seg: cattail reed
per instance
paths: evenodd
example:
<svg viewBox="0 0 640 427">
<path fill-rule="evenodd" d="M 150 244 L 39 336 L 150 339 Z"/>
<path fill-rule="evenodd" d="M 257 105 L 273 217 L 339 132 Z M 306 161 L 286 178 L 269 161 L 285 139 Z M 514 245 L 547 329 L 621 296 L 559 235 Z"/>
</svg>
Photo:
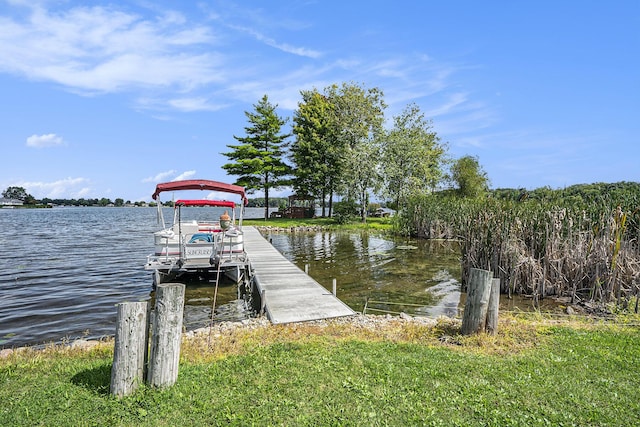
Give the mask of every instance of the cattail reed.
<svg viewBox="0 0 640 427">
<path fill-rule="evenodd" d="M 616 204 L 606 197 L 588 203 L 576 197 L 552 201 L 527 200 L 519 201 L 490 198 L 479 200 L 460 199 L 432 195 L 414 198 L 398 220 L 403 232 L 426 238 L 460 239 L 463 285 L 471 268 L 489 269 L 501 280 L 502 292 L 529 295 L 535 300 L 549 296 L 569 296 L 573 302 L 586 301 L 604 303 L 615 302 L 620 305 L 628 305 L 631 299 L 638 296 L 640 288 L 640 198 L 636 196 L 616 200 Z"/>
</svg>

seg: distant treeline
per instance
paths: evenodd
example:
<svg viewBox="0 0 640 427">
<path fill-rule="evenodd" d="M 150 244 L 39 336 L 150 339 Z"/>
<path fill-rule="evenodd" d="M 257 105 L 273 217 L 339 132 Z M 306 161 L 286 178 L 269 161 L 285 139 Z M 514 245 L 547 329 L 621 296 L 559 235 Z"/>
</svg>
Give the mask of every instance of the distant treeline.
<svg viewBox="0 0 640 427">
<path fill-rule="evenodd" d="M 140 201 L 132 202 L 128 200 L 126 201 L 121 198 L 117 198 L 113 201 L 108 198 L 92 198 L 87 199 L 83 198 L 75 199 L 62 199 L 60 198 L 56 199 L 44 198 L 40 200 L 37 200 L 37 203 L 44 205 L 71 206 L 126 206 L 130 205 L 135 206 L 146 206 L 147 202 Z"/>
<path fill-rule="evenodd" d="M 119 198 L 112 200 L 108 198 L 96 198 L 64 199 L 60 198 L 54 199 L 48 198 L 44 198 L 40 200 L 34 200 L 36 204 L 63 206 L 115 206 L 140 206 L 155 205 L 154 202 L 149 203 L 142 201 L 133 202 Z M 269 198 L 269 207 L 277 208 L 282 206 L 286 206 L 288 202 L 288 198 Z M 254 198 L 252 199 L 248 199 L 248 203 L 247 207 L 264 207 L 265 199 L 263 198 Z M 163 203 L 166 205 L 171 205 L 171 201 Z"/>
<path fill-rule="evenodd" d="M 528 199 L 549 202 L 561 202 L 564 204 L 576 202 L 589 204 L 594 203 L 611 202 L 625 205 L 636 203 L 636 207 L 640 201 L 640 183 L 636 182 L 623 182 L 613 183 L 600 183 L 572 185 L 563 189 L 552 189 L 549 187 L 542 187 L 534 190 L 514 189 L 499 189 L 491 190 L 490 193 L 493 197 L 500 199 L 516 201 L 520 201 Z"/>
<path fill-rule="evenodd" d="M 69 199 L 55 198 L 57 199 L 45 198 L 38 200 L 34 198 L 25 203 L 25 207 L 30 206 L 67 206 L 102 207 L 113 206 L 117 207 L 130 206 L 156 206 L 156 202 L 151 202 L 137 201 L 133 202 L 119 198 L 112 200 L 108 198 L 91 198 Z M 288 202 L 288 198 L 270 198 L 269 203 L 269 207 L 278 208 L 282 206 L 286 206 Z M 248 203 L 247 207 L 264 207 L 264 198 L 257 198 L 253 199 L 248 199 Z M 172 201 L 167 201 L 162 203 L 166 206 L 172 206 Z"/>
</svg>

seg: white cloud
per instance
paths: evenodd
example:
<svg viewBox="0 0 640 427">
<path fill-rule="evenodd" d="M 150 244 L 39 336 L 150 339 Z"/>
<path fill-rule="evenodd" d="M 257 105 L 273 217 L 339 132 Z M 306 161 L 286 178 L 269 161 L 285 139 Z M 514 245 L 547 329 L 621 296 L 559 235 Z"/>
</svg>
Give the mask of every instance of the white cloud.
<svg viewBox="0 0 640 427">
<path fill-rule="evenodd" d="M 92 190 L 86 186 L 89 182 L 89 179 L 80 177 L 76 178 L 68 177 L 63 179 L 51 182 L 23 182 L 15 184 L 24 188 L 36 198 L 77 198 L 86 196 Z"/>
<path fill-rule="evenodd" d="M 84 187 L 72 194 L 71 198 L 82 198 L 89 195 L 89 193 L 91 190 L 90 188 L 86 187 Z"/>
<path fill-rule="evenodd" d="M 319 51 L 303 47 L 297 47 L 283 42 L 279 42 L 272 38 L 264 35 L 264 34 L 252 28 L 234 25 L 229 25 L 228 27 L 233 29 L 250 35 L 259 41 L 269 46 L 282 51 L 288 53 L 298 56 L 312 58 L 319 58 L 323 54 Z"/>
<path fill-rule="evenodd" d="M 57 146 L 64 144 L 63 138 L 55 134 L 51 133 L 50 134 L 36 135 L 35 134 L 27 138 L 26 143 L 27 147 L 32 147 L 39 148 Z"/>
<path fill-rule="evenodd" d="M 46 10 L 36 5 L 31 8 L 28 17 L 23 20 L 0 17 L 0 69 L 38 80 L 52 81 L 73 89 L 88 92 L 113 92 L 132 87 L 175 87 L 181 90 L 187 90 L 219 80 L 222 73 L 220 58 L 201 46 L 210 46 L 215 43 L 215 38 L 208 27 L 187 22 L 176 13 L 169 13 L 155 19 L 146 19 L 136 14 L 120 11 L 107 7 L 76 7 L 60 11 Z"/>
<path fill-rule="evenodd" d="M 174 170 L 170 170 L 168 171 L 160 172 L 154 176 L 145 178 L 141 181 L 144 183 L 152 182 L 156 183 L 161 182 L 165 180 L 169 177 L 175 174 L 177 172 Z"/>
<path fill-rule="evenodd" d="M 468 96 L 464 93 L 453 93 L 448 95 L 445 103 L 425 112 L 425 115 L 430 118 L 437 117 L 442 115 L 447 114 L 453 111 L 468 101 Z"/>
<path fill-rule="evenodd" d="M 197 97 L 195 98 L 178 98 L 169 100 L 168 104 L 173 107 L 177 110 L 185 112 L 202 111 L 216 111 L 225 107 L 222 105 L 216 105 L 212 103 L 209 99 L 202 97 Z"/>
<path fill-rule="evenodd" d="M 190 171 L 186 171 L 171 180 L 174 181 L 178 181 L 187 179 L 195 175 L 196 173 L 195 169 Z"/>
</svg>

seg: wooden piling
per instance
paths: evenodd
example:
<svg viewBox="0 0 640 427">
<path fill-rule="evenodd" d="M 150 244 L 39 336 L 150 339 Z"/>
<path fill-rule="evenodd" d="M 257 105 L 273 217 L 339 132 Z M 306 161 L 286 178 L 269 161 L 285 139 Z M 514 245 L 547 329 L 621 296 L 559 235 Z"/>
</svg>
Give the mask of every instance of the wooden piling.
<svg viewBox="0 0 640 427">
<path fill-rule="evenodd" d="M 491 289 L 487 312 L 486 329 L 487 333 L 493 335 L 497 334 L 498 328 L 499 307 L 500 289 L 500 278 L 492 278 Z"/>
<path fill-rule="evenodd" d="M 155 315 L 152 329 L 151 344 L 147 382 L 150 386 L 164 387 L 173 385 L 177 379 L 182 333 L 185 285 L 180 283 L 165 283 L 157 286 L 156 295 Z"/>
<path fill-rule="evenodd" d="M 145 366 L 147 361 L 148 339 L 148 301 L 140 302 L 126 302 L 117 304 L 117 315 L 113 363 L 112 367 L 110 389 L 111 394 L 119 397 L 131 394 L 144 382 Z"/>
<path fill-rule="evenodd" d="M 462 335 L 468 335 L 481 332 L 485 330 L 493 276 L 491 271 L 472 268 L 469 275 L 468 288 L 461 330 Z"/>
</svg>

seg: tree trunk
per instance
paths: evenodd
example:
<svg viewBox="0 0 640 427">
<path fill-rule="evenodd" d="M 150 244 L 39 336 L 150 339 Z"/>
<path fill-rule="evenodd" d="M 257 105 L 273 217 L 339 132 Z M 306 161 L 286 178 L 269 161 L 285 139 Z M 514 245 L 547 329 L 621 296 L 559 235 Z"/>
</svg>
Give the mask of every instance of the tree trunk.
<svg viewBox="0 0 640 427">
<path fill-rule="evenodd" d="M 325 204 L 326 196 L 326 189 L 323 188 L 322 191 L 322 217 L 325 218 L 326 210 Z M 314 209 L 315 211 L 315 207 L 314 205 Z"/>
<path fill-rule="evenodd" d="M 368 205 L 368 198 L 366 193 L 366 189 L 363 189 L 361 193 L 361 221 L 366 224 L 366 216 Z"/>
<path fill-rule="evenodd" d="M 332 216 L 333 198 L 333 191 L 330 192 L 329 201 L 329 209 L 328 216 L 330 217 Z"/>
<path fill-rule="evenodd" d="M 266 183 L 264 188 L 265 200 L 265 205 L 264 218 L 266 221 L 269 217 L 269 212 L 268 214 L 269 206 L 269 188 L 267 184 Z"/>
</svg>

